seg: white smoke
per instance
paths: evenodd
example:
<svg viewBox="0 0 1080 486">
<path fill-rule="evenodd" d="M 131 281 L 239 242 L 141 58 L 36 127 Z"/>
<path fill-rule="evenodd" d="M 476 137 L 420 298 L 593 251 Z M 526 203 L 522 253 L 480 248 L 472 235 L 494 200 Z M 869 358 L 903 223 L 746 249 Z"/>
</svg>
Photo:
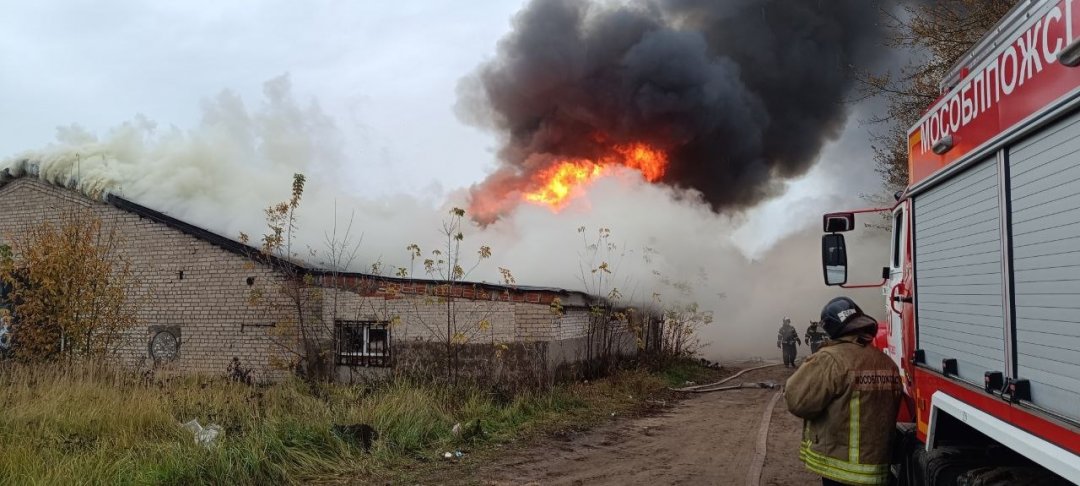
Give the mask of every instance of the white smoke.
<svg viewBox="0 0 1080 486">
<path fill-rule="evenodd" d="M 202 103 L 202 121 L 192 129 L 164 128 L 142 116 L 98 135 L 76 126 L 60 128 L 56 144 L 1 160 L 0 165 L 16 175 L 30 174 L 100 199 L 110 192 L 226 236 L 261 235 L 264 231 L 263 208 L 288 197 L 293 172 L 308 176 L 294 249 L 299 256 L 319 266 L 329 260 L 327 239 L 342 238 L 351 221 L 350 242 L 361 246 L 349 270 L 367 271 L 378 261 L 385 269 L 410 266 L 406 245 L 417 243 L 426 253 L 442 245 L 439 230 L 451 207 L 467 207 L 465 190 L 424 198 L 407 195 L 368 197 L 351 190 L 352 175 L 366 172 L 346 151 L 345 137 L 317 103 L 297 103 L 286 76 L 267 81 L 262 102 L 252 108 L 230 91 Z M 582 271 L 589 276 L 583 253 L 602 227 L 611 229 L 613 281 L 625 297 L 648 302 L 658 293 L 664 302 L 694 302 L 715 313 L 715 322 L 702 335 L 711 345 L 705 355 L 714 359 L 772 354 L 776 326 L 786 314 L 798 325 L 816 317 L 821 305 L 837 291 L 822 285 L 818 237 L 821 212 L 853 205 L 851 194 L 842 194 L 825 172 L 816 170 L 790 188 L 808 195 L 768 203 L 741 216 L 716 215 L 694 194 L 644 182 L 636 173 L 623 172 L 598 181 L 559 213 L 528 204 L 521 205 L 509 216 L 485 228 L 468 224 L 462 253 L 467 257 L 483 244 L 492 247 L 493 257 L 476 268 L 469 279 L 499 282 L 498 267 L 510 268 L 519 284 L 582 289 Z M 884 241 L 852 241 L 852 260 L 868 270 L 884 258 Z M 855 295 L 871 313 L 878 305 L 873 291 Z M 876 272 L 852 273 L 852 280 L 870 281 Z M 419 173 L 414 179 L 417 185 L 431 185 Z M 416 277 L 424 277 L 421 267 L 412 269 Z"/>
</svg>

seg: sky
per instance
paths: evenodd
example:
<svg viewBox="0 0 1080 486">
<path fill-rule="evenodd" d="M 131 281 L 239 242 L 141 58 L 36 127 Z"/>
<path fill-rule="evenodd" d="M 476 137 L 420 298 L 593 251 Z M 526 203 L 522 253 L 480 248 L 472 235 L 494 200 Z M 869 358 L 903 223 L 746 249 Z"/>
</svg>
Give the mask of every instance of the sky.
<svg viewBox="0 0 1080 486">
<path fill-rule="evenodd" d="M 353 174 L 358 192 L 430 191 L 432 181 L 443 187 L 460 187 L 479 180 L 492 164 L 493 137 L 458 121 L 452 111 L 457 81 L 493 53 L 498 39 L 510 29 L 510 19 L 523 1 L 482 1 L 366 2 L 214 1 L 165 2 L 77 1 L 19 2 L 6 5 L 0 20 L 0 143 L 0 158 L 52 142 L 58 126 L 76 123 L 92 131 L 105 130 L 140 113 L 162 124 L 188 127 L 199 121 L 200 101 L 227 89 L 247 100 L 258 101 L 264 81 L 287 73 L 299 98 L 314 98 L 344 133 L 350 153 L 363 165 Z"/>
<path fill-rule="evenodd" d="M 340 174 L 357 193 L 374 196 L 402 193 L 437 201 L 444 194 L 480 181 L 494 166 L 494 136 L 460 122 L 453 113 L 458 81 L 495 53 L 498 40 L 510 30 L 512 17 L 525 2 L 520 0 L 384 2 L 190 1 L 186 2 L 90 1 L 43 1 L 8 4 L 0 21 L 0 142 L 0 159 L 54 142 L 58 128 L 74 124 L 97 134 L 141 114 L 166 127 L 190 127 L 199 121 L 206 101 L 226 89 L 249 103 L 258 103 L 264 81 L 287 74 L 296 98 L 315 103 L 338 125 L 350 163 Z M 861 188 L 874 185 L 876 179 L 865 143 L 866 131 L 856 114 L 842 139 L 827 148 L 818 167 L 790 185 L 785 195 L 751 212 L 735 237 L 749 254 L 760 253 L 820 209 L 814 201 L 837 189 L 834 173 L 840 169 Z"/>
<path fill-rule="evenodd" d="M 71 154 L 48 149 L 59 139 L 97 139 L 114 157 L 103 176 L 128 181 L 122 195 L 142 194 L 136 201 L 229 236 L 260 227 L 261 209 L 288 188 L 292 162 L 311 175 L 304 205 L 311 221 L 339 225 L 352 208 L 360 228 L 362 263 L 401 261 L 405 244 L 433 237 L 447 204 L 460 199 L 466 188 L 483 180 L 496 166 L 496 136 L 461 122 L 454 112 L 459 81 L 492 57 L 524 0 L 366 2 L 205 1 L 169 2 L 43 0 L 9 3 L 0 17 L 0 161 L 18 160 L 20 154 L 35 153 L 71 171 Z M 736 316 L 714 326 L 704 337 L 715 344 L 713 354 L 770 352 L 746 343 L 767 344 L 781 313 L 798 317 L 814 314 L 837 289 L 821 286 L 817 243 L 822 212 L 867 205 L 861 196 L 878 189 L 865 121 L 876 106 L 864 103 L 853 106 L 841 137 L 827 144 L 817 164 L 804 176 L 788 181 L 781 195 L 741 214 L 715 215 L 699 202 L 667 188 L 646 184 L 636 176 L 597 183 L 588 200 L 575 202 L 559 215 L 523 204 L 515 215 L 487 228 L 470 228 L 467 242 L 492 244 L 496 253 L 490 274 L 501 265 L 512 269 L 519 283 L 577 288 L 579 227 L 611 227 L 624 248 L 653 248 L 661 257 L 623 271 L 640 296 L 671 288 L 656 277 L 695 284 L 694 295 L 684 296 L 723 316 Z M 868 245 L 861 251 L 883 260 L 875 251 L 888 245 Z M 255 164 L 233 163 L 232 156 L 255 159 Z M 274 169 L 250 175 L 252 167 Z M 188 205 L 186 213 L 170 206 Z M 881 268 L 876 260 L 865 269 Z"/>
</svg>

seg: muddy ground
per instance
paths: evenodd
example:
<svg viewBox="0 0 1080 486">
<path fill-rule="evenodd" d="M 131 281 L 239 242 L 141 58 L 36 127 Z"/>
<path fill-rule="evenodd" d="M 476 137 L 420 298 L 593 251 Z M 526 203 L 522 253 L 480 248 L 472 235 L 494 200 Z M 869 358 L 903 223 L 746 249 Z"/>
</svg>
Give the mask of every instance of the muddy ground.
<svg viewBox="0 0 1080 486">
<path fill-rule="evenodd" d="M 732 485 L 753 484 L 752 468 L 765 410 L 779 390 L 741 389 L 694 395 L 661 412 L 643 417 L 619 420 L 578 435 L 562 438 L 550 438 L 510 452 L 503 457 L 467 473 L 468 477 L 455 477 L 451 474 L 442 478 L 443 484 L 516 485 Z M 789 414 L 781 398 L 771 412 L 762 471 L 759 479 L 761 485 L 793 485 L 820 484 L 820 478 L 805 471 L 797 455 L 802 422 Z M 784 382 L 792 370 L 777 366 L 744 374 L 730 383 L 767 381 Z"/>
</svg>

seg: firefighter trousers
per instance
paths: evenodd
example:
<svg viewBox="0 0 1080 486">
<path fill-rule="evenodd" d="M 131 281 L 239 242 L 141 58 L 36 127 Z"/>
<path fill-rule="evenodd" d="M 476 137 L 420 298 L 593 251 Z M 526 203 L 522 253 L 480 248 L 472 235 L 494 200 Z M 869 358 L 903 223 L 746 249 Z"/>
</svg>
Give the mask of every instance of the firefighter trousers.
<svg viewBox="0 0 1080 486">
<path fill-rule="evenodd" d="M 793 341 L 792 343 L 782 343 L 782 352 L 784 364 L 787 366 L 794 366 L 796 357 L 796 345 Z"/>
</svg>

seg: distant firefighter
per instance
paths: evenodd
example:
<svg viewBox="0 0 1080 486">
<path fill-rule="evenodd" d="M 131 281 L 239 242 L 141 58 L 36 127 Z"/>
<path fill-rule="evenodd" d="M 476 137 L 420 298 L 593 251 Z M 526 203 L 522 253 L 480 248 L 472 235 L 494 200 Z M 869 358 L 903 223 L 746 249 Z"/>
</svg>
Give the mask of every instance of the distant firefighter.
<svg viewBox="0 0 1080 486">
<path fill-rule="evenodd" d="M 782 349 L 782 355 L 785 366 L 795 367 L 795 362 L 797 345 L 802 344 L 797 331 L 791 324 L 789 317 L 784 317 L 782 325 L 778 332 L 777 343 L 777 347 Z"/>
<path fill-rule="evenodd" d="M 827 339 L 827 335 L 825 331 L 821 326 L 819 322 L 811 321 L 810 326 L 806 329 L 805 340 L 806 344 L 810 346 L 811 350 L 811 353 L 816 353 L 821 346 Z"/>
</svg>

